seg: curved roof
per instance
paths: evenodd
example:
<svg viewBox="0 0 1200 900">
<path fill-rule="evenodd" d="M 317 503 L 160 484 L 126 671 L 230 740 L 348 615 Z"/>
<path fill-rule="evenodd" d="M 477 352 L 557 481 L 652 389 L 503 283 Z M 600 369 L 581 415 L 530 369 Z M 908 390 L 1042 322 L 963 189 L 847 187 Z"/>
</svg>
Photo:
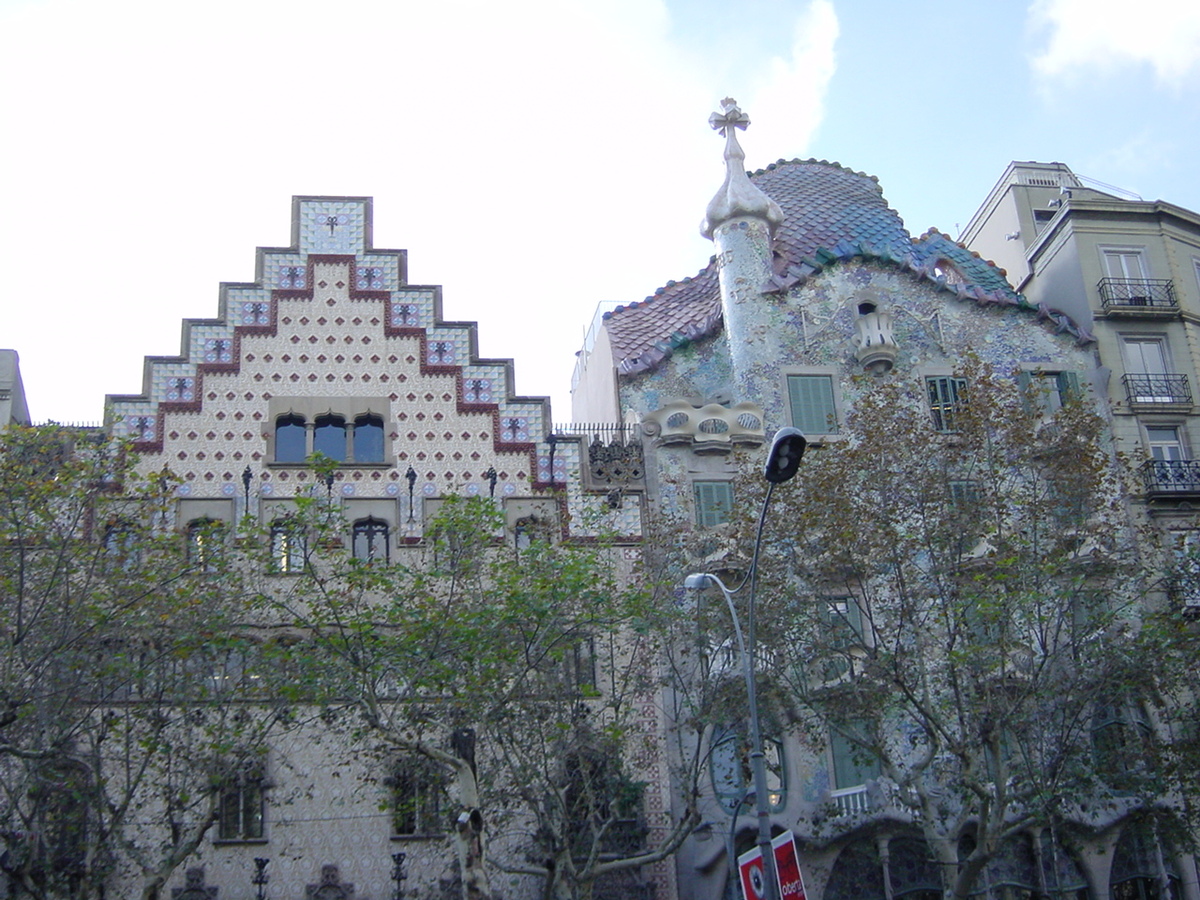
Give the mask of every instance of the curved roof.
<svg viewBox="0 0 1200 900">
<path fill-rule="evenodd" d="M 828 161 L 811 159 L 781 161 L 749 175 L 754 184 L 781 206 L 785 217 L 773 240 L 773 275 L 761 289 L 766 293 L 783 292 L 802 283 L 830 264 L 857 256 L 881 260 L 906 269 L 965 300 L 1014 306 L 1033 311 L 1084 343 L 1095 339 L 1060 312 L 1032 306 L 1007 283 L 1004 271 L 934 229 L 914 240 L 896 211 L 888 207 L 876 178 Z M 653 369 L 680 345 L 716 332 L 722 320 L 721 301 L 715 262 L 711 262 L 695 276 L 667 283 L 644 301 L 619 307 L 604 317 L 618 371 L 627 375 Z"/>
</svg>

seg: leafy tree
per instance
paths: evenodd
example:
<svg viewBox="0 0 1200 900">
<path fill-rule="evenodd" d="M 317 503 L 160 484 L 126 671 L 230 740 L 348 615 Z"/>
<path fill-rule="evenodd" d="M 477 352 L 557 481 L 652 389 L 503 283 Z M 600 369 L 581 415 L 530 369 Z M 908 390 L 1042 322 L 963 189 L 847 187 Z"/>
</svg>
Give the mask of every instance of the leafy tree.
<svg viewBox="0 0 1200 900">
<path fill-rule="evenodd" d="M 877 771 L 891 787 L 889 802 L 908 811 L 941 867 L 946 898 L 965 898 L 980 889 L 987 863 L 1030 826 L 1103 826 L 1101 808 L 1117 816 L 1135 808 L 1167 817 L 1180 793 L 1194 795 L 1195 778 L 1157 764 L 1173 675 L 1155 641 L 1142 631 L 1146 597 L 1139 541 L 1103 420 L 1079 397 L 1047 417 L 1037 394 L 969 359 L 959 373 L 957 401 L 937 434 L 916 387 L 899 378 L 858 382 L 845 440 L 810 449 L 798 478 L 776 490 L 760 566 L 758 639 L 765 703 L 816 747 L 830 738 L 850 752 L 846 767 Z M 731 525 L 730 545 L 750 546 L 753 522 Z M 716 637 L 729 631 L 723 609 L 704 625 Z M 751 497 L 762 488 L 749 479 L 738 485 L 738 497 Z M 745 562 L 730 555 L 727 566 L 741 569 Z"/>
<path fill-rule="evenodd" d="M 658 738 L 637 721 L 639 702 L 655 696 L 654 658 L 661 622 L 636 572 L 620 572 L 620 553 L 602 543 L 587 546 L 554 541 L 546 523 L 528 522 L 514 541 L 493 501 L 451 496 L 426 527 L 424 545 L 406 552 L 405 561 L 365 560 L 320 549 L 340 523 L 327 516 L 322 499 L 298 498 L 295 524 L 309 536 L 306 564 L 284 593 L 271 596 L 275 615 L 307 635 L 291 647 L 292 663 L 311 697 L 329 710 L 356 709 L 369 737 L 398 753 L 420 755 L 448 777 L 454 809 L 443 824 L 453 834 L 464 898 L 490 898 L 493 871 L 541 879 L 546 898 L 587 898 L 598 878 L 665 858 L 677 848 L 695 821 L 688 812 L 659 846 L 647 849 L 639 815 L 643 785 L 639 780 Z"/>
<path fill-rule="evenodd" d="M 197 846 L 214 821 L 221 787 L 242 762 L 260 752 L 271 717 L 246 713 L 242 703 L 252 682 L 241 665 L 234 673 L 226 668 L 249 649 L 246 635 L 235 628 L 245 597 L 232 558 L 189 559 L 182 537 L 170 527 L 168 501 L 175 487 L 168 471 L 146 480 L 136 478 L 127 449 L 98 436 L 55 427 L 11 428 L 0 434 L 0 721 L 0 868 L 18 889 L 35 898 L 98 898 L 118 871 L 133 872 L 145 898 L 154 898 L 167 877 Z"/>
</svg>

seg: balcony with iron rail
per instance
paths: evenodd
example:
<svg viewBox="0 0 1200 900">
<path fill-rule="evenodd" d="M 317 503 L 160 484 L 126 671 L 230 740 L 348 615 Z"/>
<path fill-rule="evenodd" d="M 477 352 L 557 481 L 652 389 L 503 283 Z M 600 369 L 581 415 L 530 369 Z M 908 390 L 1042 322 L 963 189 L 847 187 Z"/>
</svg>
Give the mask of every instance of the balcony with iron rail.
<svg viewBox="0 0 1200 900">
<path fill-rule="evenodd" d="M 1133 407 L 1151 410 L 1169 409 L 1173 411 L 1190 408 L 1192 404 L 1192 396 L 1188 376 L 1181 374 L 1126 374 L 1121 378 L 1125 388 L 1127 402 Z"/>
<path fill-rule="evenodd" d="M 1161 460 L 1153 459 L 1145 462 L 1141 468 L 1144 488 L 1147 499 L 1176 499 L 1200 497 L 1200 460 Z"/>
<path fill-rule="evenodd" d="M 1104 278 L 1099 281 L 1098 286 L 1102 310 L 1106 315 L 1132 317 L 1142 316 L 1151 317 L 1173 316 L 1179 314 L 1179 306 L 1174 293 L 1172 280 L 1166 279 L 1136 279 Z"/>
</svg>

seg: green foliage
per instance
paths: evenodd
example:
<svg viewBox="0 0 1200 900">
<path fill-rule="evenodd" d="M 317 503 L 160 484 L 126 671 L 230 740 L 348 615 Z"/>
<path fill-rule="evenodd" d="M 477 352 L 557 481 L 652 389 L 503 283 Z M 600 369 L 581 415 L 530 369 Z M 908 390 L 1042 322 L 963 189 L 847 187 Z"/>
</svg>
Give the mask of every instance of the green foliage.
<svg viewBox="0 0 1200 900">
<path fill-rule="evenodd" d="M 245 598 L 232 553 L 190 559 L 186 540 L 169 523 L 175 479 L 167 469 L 148 479 L 137 478 L 127 447 L 98 435 L 53 427 L 8 429 L 0 435 L 0 772 L 0 821 L 8 876 L 34 897 L 97 897 L 119 858 L 143 870 L 148 883 L 160 883 L 193 848 L 211 821 L 214 794 L 226 765 L 260 750 L 268 718 L 239 712 L 241 700 L 262 695 L 247 663 L 255 655 L 241 622 Z"/>
<path fill-rule="evenodd" d="M 1156 702 L 1146 689 L 1172 674 L 1140 633 L 1145 595 L 1139 546 L 1104 423 L 1079 395 L 1047 418 L 1020 393 L 1015 380 L 969 358 L 955 375 L 963 379 L 950 432 L 935 432 L 919 385 L 899 378 L 862 382 L 844 438 L 811 448 L 796 479 L 776 490 L 760 565 L 758 638 L 770 675 L 763 689 L 779 714 L 821 744 L 833 733 L 851 745 L 857 762 L 876 762 L 943 862 L 964 863 L 950 888 L 960 897 L 970 892 L 982 864 L 1009 834 L 1033 825 L 1073 821 L 1093 827 L 1097 799 L 1129 796 L 1151 809 L 1176 787 L 1147 758 L 1147 744 L 1133 738 L 1132 711 Z M 734 525 L 733 545 L 750 546 L 762 487 L 749 478 L 735 486 L 746 517 Z M 1123 696 L 1122 734 L 1097 755 L 1094 733 L 1098 706 Z M 710 646 L 728 632 L 727 617 L 717 608 L 701 619 Z M 969 829 L 977 838 L 969 860 L 957 860 L 958 838 Z M 1119 779 L 1112 776 L 1115 753 L 1127 754 Z"/>
<path fill-rule="evenodd" d="M 613 822 L 635 820 L 639 790 L 634 772 L 647 738 L 633 721 L 635 698 L 654 688 L 646 663 L 654 641 L 651 599 L 634 573 L 619 573 L 620 552 L 604 544 L 585 545 L 556 542 L 553 529 L 529 530 L 527 542 L 507 531 L 502 510 L 488 498 L 447 497 L 424 528 L 422 545 L 403 552 L 401 561 L 362 563 L 332 550 L 270 594 L 274 615 L 300 628 L 306 638 L 289 647 L 290 663 L 313 702 L 331 710 L 356 707 L 367 726 L 361 735 L 401 752 L 421 754 L 450 776 L 454 811 L 483 809 L 492 838 L 524 848 L 528 871 L 563 877 L 565 865 L 572 883 L 590 882 L 603 865 L 615 867 L 644 848 L 632 841 L 614 856 L 611 852 Z M 475 734 L 477 753 L 451 747 L 452 732 Z M 324 526 L 318 514 L 305 524 L 318 535 Z"/>
</svg>

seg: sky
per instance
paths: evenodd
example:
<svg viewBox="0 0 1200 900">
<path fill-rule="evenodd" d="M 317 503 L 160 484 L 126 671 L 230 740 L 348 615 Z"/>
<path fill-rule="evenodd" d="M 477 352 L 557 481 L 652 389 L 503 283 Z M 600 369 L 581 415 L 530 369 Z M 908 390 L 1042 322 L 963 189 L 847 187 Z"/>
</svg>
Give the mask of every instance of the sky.
<svg viewBox="0 0 1200 900">
<path fill-rule="evenodd" d="M 825 158 L 878 177 L 887 199 L 915 236 L 932 226 L 956 236 L 1012 159 L 1065 162 L 1079 175 L 1200 211 L 1200 5 L 1193 0 L 907 0 L 338 0 L 102 0 L 0 0 L 0 344 L 17 350 L 34 421 L 100 422 L 106 393 L 141 393 L 143 357 L 179 353 L 181 319 L 217 315 L 219 283 L 253 281 L 256 247 L 288 245 L 292 195 L 372 196 L 375 247 L 407 249 L 410 284 L 442 284 L 444 319 L 478 321 L 481 356 L 514 359 L 519 394 L 552 397 L 555 421 L 568 422 L 570 373 L 597 306 L 640 301 L 665 282 L 697 273 L 713 250 L 697 231 L 706 205 L 723 180 L 722 141 L 706 122 L 723 97 L 734 96 L 753 122 L 741 140 L 751 170 L 783 158 Z"/>
</svg>

